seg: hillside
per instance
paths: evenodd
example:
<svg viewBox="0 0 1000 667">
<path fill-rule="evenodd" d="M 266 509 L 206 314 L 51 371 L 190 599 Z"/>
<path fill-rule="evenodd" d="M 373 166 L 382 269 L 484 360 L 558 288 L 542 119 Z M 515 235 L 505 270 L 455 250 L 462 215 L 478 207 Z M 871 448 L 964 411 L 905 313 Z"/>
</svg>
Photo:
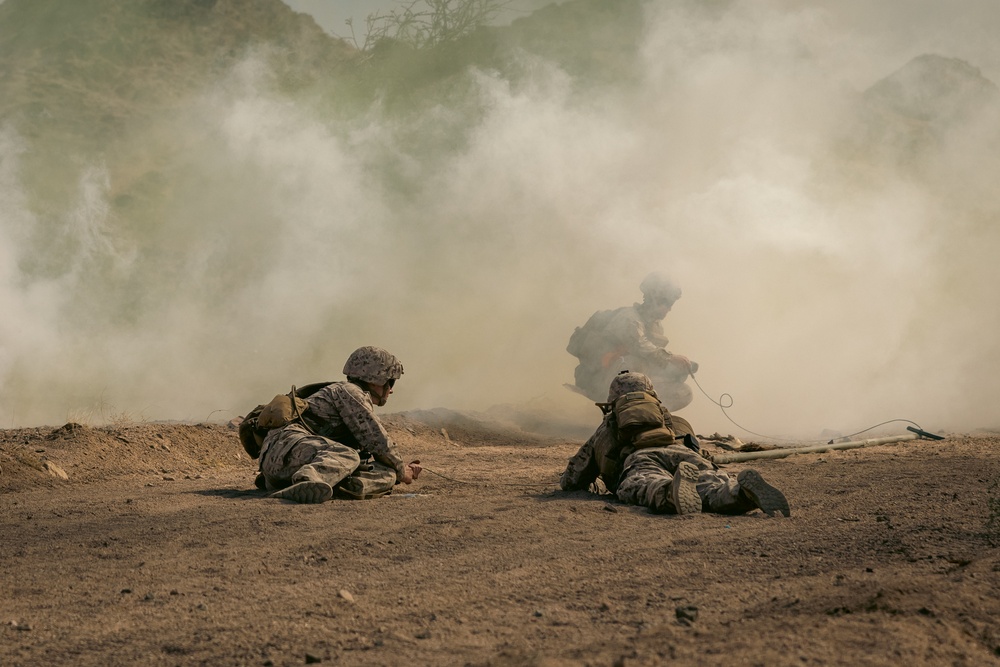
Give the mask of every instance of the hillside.
<svg viewBox="0 0 1000 667">
<path fill-rule="evenodd" d="M 734 3 L 676 3 L 685 11 L 654 13 L 663 6 L 638 0 L 575 0 L 551 4 L 506 26 L 485 28 L 426 50 L 389 38 L 362 54 L 277 0 L 80 0 L 6 0 L 0 8 L 0 179 L 3 300 L 10 315 L 0 348 L 0 398 L 12 425 L 74 422 L 74 412 L 124 412 L 138 417 L 201 420 L 209 413 L 233 416 L 294 378 L 327 379 L 353 347 L 385 337 L 384 345 L 410 346 L 421 365 L 408 407 L 436 407 L 479 394 L 462 409 L 525 401 L 521 377 L 539 371 L 538 394 L 561 393 L 572 372 L 564 341 L 582 317 L 623 297 L 627 272 L 669 261 L 675 240 L 685 240 L 688 269 L 718 276 L 761 254 L 734 240 L 746 233 L 763 246 L 867 232 L 853 209 L 814 236 L 811 223 L 848 201 L 879 216 L 880 201 L 909 186 L 944 203 L 969 202 L 967 227 L 984 227 L 993 203 L 966 190 L 990 187 L 989 170 L 964 159 L 969 145 L 993 156 L 993 85 L 971 63 L 933 54 L 900 64 L 867 91 L 829 90 L 798 96 L 822 74 L 805 55 L 772 77 L 755 64 L 777 56 L 734 23 L 745 19 Z M 727 260 L 701 261 L 706 244 L 733 252 Z M 769 228 L 771 206 L 788 213 L 788 220 Z M 786 271 L 799 271 L 798 259 L 778 251 Z M 948 284 L 981 285 L 989 280 L 949 277 Z M 591 267 L 620 266 L 613 281 Z M 696 38 L 718 29 L 720 42 Z M 970 403 L 989 393 L 970 388 Z M 706 309 L 689 320 L 714 318 Z"/>
</svg>

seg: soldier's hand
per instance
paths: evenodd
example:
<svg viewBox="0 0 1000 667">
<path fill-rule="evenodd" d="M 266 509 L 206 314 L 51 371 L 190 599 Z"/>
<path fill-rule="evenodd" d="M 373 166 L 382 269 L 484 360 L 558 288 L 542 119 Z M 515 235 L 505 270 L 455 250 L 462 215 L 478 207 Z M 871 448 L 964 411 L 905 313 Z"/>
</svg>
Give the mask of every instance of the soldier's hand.
<svg viewBox="0 0 1000 667">
<path fill-rule="evenodd" d="M 698 363 L 693 362 L 683 355 L 673 354 L 671 356 L 671 362 L 675 367 L 685 371 L 687 373 L 693 374 L 698 370 Z"/>
<path fill-rule="evenodd" d="M 410 484 L 418 478 L 422 468 L 419 464 L 419 460 L 416 460 L 404 466 L 404 473 L 400 481 L 405 484 Z"/>
</svg>

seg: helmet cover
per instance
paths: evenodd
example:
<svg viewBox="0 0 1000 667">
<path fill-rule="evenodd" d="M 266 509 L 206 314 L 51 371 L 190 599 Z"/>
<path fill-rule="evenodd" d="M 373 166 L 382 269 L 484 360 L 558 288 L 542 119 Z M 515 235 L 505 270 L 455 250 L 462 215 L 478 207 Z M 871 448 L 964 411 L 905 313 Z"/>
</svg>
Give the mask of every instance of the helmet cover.
<svg viewBox="0 0 1000 667">
<path fill-rule="evenodd" d="M 382 385 L 392 380 L 399 379 L 403 373 L 403 366 L 396 357 L 384 349 L 373 346 L 365 346 L 357 349 L 350 355 L 345 364 L 343 372 L 348 378 L 356 379 L 378 385 Z"/>
<path fill-rule="evenodd" d="M 608 399 L 607 403 L 614 403 L 617 399 L 626 394 L 634 392 L 644 392 L 656 396 L 651 380 L 645 374 L 628 371 L 623 371 L 614 377 L 610 384 Z"/>
<path fill-rule="evenodd" d="M 664 301 L 672 303 L 678 300 L 681 296 L 681 289 L 668 277 L 664 273 L 655 272 L 650 274 L 644 279 L 640 285 L 640 289 L 646 300 L 653 301 Z"/>
</svg>

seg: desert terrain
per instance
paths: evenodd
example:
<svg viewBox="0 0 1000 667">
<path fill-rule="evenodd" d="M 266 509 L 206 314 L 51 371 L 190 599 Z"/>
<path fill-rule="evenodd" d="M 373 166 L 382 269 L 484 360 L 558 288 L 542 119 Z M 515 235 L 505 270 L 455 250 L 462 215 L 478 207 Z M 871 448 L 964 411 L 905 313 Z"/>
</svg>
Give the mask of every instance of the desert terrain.
<svg viewBox="0 0 1000 667">
<path fill-rule="evenodd" d="M 557 476 L 583 439 L 561 437 L 445 412 L 390 413 L 385 419 L 404 456 L 420 459 L 427 468 L 418 481 L 378 500 L 305 506 L 268 498 L 253 486 L 255 464 L 242 451 L 230 424 L 127 423 L 96 427 L 77 425 L 0 431 L 0 622 L 0 664 L 12 667 L 34 665 L 536 665 L 1000 665 L 1000 552 L 995 543 L 999 436 L 994 433 L 950 434 L 941 442 L 923 440 L 726 465 L 731 473 L 752 466 L 790 498 L 792 517 L 655 515 L 596 493 L 562 493 Z"/>
</svg>

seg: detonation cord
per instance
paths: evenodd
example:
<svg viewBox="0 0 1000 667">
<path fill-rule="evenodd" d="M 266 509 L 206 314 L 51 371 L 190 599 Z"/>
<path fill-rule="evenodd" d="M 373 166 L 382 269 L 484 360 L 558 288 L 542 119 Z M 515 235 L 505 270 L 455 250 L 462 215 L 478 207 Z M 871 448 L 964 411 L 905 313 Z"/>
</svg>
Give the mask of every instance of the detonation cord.
<svg viewBox="0 0 1000 667">
<path fill-rule="evenodd" d="M 719 407 L 725 417 L 734 425 L 747 433 L 764 439 L 795 442 L 802 442 L 802 439 L 793 439 L 761 434 L 748 429 L 737 422 L 728 414 L 727 409 L 734 405 L 734 399 L 730 393 L 722 393 L 718 401 L 712 398 L 699 383 L 692 372 L 689 377 L 708 400 Z M 920 430 L 924 430 L 915 422 L 908 419 L 890 419 L 856 432 L 836 438 L 840 440 L 847 440 L 861 434 L 887 424 L 898 422 L 908 423 Z M 456 483 L 475 486 L 481 483 L 461 480 L 445 475 L 425 466 L 421 466 L 422 470 L 443 479 Z M 551 484 L 527 483 L 508 483 L 496 482 L 496 486 L 527 487 L 538 487 L 551 486 Z M 833 440 L 827 442 L 822 439 L 805 441 L 832 444 Z"/>
<path fill-rule="evenodd" d="M 731 408 L 734 403 L 733 397 L 728 393 L 721 394 L 718 402 L 710 396 L 700 384 L 692 372 L 690 376 L 694 383 L 709 401 L 718 406 L 726 418 L 737 427 L 748 433 L 762 438 L 787 441 L 802 442 L 802 439 L 791 439 L 757 433 L 746 428 L 733 420 L 727 412 L 727 408 Z M 838 436 L 837 440 L 845 440 L 890 423 L 899 422 L 910 423 L 918 429 L 923 430 L 920 425 L 913 421 L 908 419 L 891 419 L 850 434 L 843 436 Z M 816 442 L 831 444 L 833 441 L 826 441 L 819 438 Z"/>
<path fill-rule="evenodd" d="M 482 484 L 479 482 L 471 482 L 457 479 L 440 473 L 421 465 L 422 471 L 427 472 L 452 482 L 475 486 Z M 497 482 L 496 486 L 529 487 L 539 487 L 552 486 L 552 483 L 543 484 L 539 483 L 505 483 Z"/>
</svg>

